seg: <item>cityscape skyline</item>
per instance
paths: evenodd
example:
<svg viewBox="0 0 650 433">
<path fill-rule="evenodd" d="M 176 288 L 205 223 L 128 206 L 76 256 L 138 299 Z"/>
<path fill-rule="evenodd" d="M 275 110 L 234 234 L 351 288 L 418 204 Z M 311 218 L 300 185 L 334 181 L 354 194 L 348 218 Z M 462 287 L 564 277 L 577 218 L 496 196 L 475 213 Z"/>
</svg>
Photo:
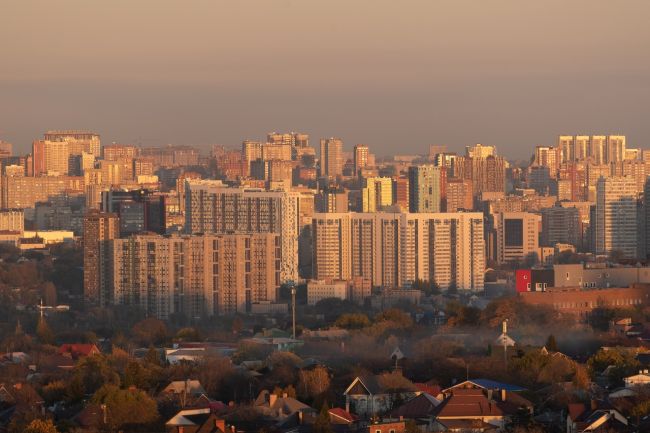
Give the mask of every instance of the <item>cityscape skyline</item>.
<svg viewBox="0 0 650 433">
<path fill-rule="evenodd" d="M 52 7 L 41 2 L 29 1 L 2 5 L 2 16 L 17 18 L 6 21 L 0 29 L 0 38 L 14 42 L 2 52 L 0 137 L 25 152 L 43 128 L 81 128 L 99 131 L 105 143 L 204 145 L 219 144 L 234 146 L 272 130 L 301 130 L 315 138 L 341 137 L 347 150 L 360 143 L 371 145 L 380 157 L 401 148 L 407 153 L 425 152 L 429 144 L 443 144 L 453 151 L 475 143 L 496 144 L 511 159 L 527 158 L 521 148 L 552 144 L 555 136 L 568 133 L 626 134 L 630 145 L 641 148 L 650 145 L 650 126 L 643 120 L 650 93 L 646 78 L 650 65 L 645 55 L 650 33 L 643 20 L 650 8 L 646 2 L 627 2 L 625 9 L 609 2 L 546 2 L 530 6 L 503 0 L 490 7 L 464 2 L 426 2 L 412 8 L 381 2 L 330 3 L 314 5 L 279 1 L 259 3 L 202 2 L 195 8 L 184 8 L 169 2 L 139 2 L 137 6 L 124 2 L 90 6 L 76 0 Z M 606 22 L 608 30 L 587 26 L 576 32 L 576 22 Z M 76 20 L 75 31 L 63 25 L 52 33 L 50 22 Z M 29 21 L 28 33 L 20 26 Z"/>
</svg>

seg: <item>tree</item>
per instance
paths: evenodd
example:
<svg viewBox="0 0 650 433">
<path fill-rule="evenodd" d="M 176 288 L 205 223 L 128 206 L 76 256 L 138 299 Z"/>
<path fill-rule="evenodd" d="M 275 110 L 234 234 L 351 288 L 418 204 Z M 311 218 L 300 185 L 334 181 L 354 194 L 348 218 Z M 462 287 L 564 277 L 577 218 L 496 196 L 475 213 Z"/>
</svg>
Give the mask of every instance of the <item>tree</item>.
<svg viewBox="0 0 650 433">
<path fill-rule="evenodd" d="M 29 424 L 24 431 L 24 433 L 58 433 L 57 429 L 50 419 L 44 420 L 36 419 Z"/>
<path fill-rule="evenodd" d="M 550 334 L 547 339 L 545 346 L 547 350 L 553 352 L 557 352 L 558 348 L 556 340 L 554 335 Z"/>
<path fill-rule="evenodd" d="M 54 333 L 48 325 L 45 319 L 40 319 L 37 326 L 36 333 L 39 341 L 43 344 L 53 344 L 55 340 Z"/>
<path fill-rule="evenodd" d="M 399 327 L 404 328 L 410 328 L 413 324 L 413 320 L 409 315 L 402 311 L 398 309 L 387 309 L 375 317 L 375 322 L 391 322 Z"/>
<path fill-rule="evenodd" d="M 313 425 L 312 432 L 315 433 L 333 433 L 333 430 L 331 426 L 329 413 L 327 403 L 324 403 L 318 416 Z"/>
<path fill-rule="evenodd" d="M 74 368 L 72 378 L 69 384 L 69 392 L 72 398 L 81 398 L 85 394 L 92 394 L 105 384 L 119 385 L 120 381 L 119 375 L 114 371 L 108 363 L 105 357 L 101 355 L 94 355 L 82 358 Z"/>
<path fill-rule="evenodd" d="M 367 327 L 371 325 L 371 323 L 367 315 L 360 313 L 349 313 L 340 315 L 334 324 L 335 326 L 346 329 L 359 329 Z"/>
<path fill-rule="evenodd" d="M 133 338 L 140 343 L 147 346 L 163 343 L 167 338 L 168 331 L 164 322 L 158 319 L 152 318 L 148 318 L 136 323 L 133 328 Z"/>
<path fill-rule="evenodd" d="M 299 377 L 298 388 L 300 396 L 306 398 L 313 399 L 325 393 L 330 388 L 330 376 L 328 370 L 324 367 L 319 365 L 314 368 L 309 370 L 301 370 L 299 373 Z"/>
<path fill-rule="evenodd" d="M 127 389 L 121 389 L 114 385 L 103 385 L 95 394 L 92 399 L 92 403 L 106 405 L 107 415 L 107 421 L 109 425 L 113 430 L 127 426 L 142 426 L 151 424 L 157 420 L 159 416 L 156 402 L 143 391 L 135 388 Z"/>
</svg>

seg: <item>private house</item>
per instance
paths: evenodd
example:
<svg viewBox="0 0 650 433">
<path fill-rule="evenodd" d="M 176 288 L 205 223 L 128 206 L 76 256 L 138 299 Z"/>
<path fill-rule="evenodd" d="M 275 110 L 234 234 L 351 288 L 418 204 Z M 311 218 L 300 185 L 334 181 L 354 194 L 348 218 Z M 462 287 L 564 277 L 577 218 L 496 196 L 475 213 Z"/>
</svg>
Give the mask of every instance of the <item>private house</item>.
<svg viewBox="0 0 650 433">
<path fill-rule="evenodd" d="M 346 411 L 353 413 L 362 418 L 369 418 L 386 413 L 390 412 L 398 402 L 402 402 L 411 399 L 417 395 L 417 388 L 407 379 L 397 373 L 383 375 L 365 376 L 356 377 L 344 392 L 346 403 Z"/>
<path fill-rule="evenodd" d="M 569 404 L 566 422 L 566 433 L 582 433 L 613 430 L 619 432 L 630 432 L 634 431 L 628 422 L 627 418 L 617 410 L 594 400 L 592 400 L 590 405 L 579 403 Z"/>
<path fill-rule="evenodd" d="M 281 421 L 297 413 L 309 411 L 314 411 L 311 407 L 292 397 L 289 397 L 285 392 L 282 396 L 278 396 L 267 390 L 260 391 L 260 393 L 254 403 L 254 407 L 263 415 L 276 421 Z"/>
<path fill-rule="evenodd" d="M 208 409 L 189 409 L 182 410 L 169 420 L 165 425 L 167 433 L 226 433 L 226 429 L 225 420 L 219 418 Z"/>
<path fill-rule="evenodd" d="M 94 344 L 62 344 L 59 349 L 59 354 L 69 356 L 73 359 L 76 360 L 80 358 L 95 355 L 101 353 L 98 347 Z"/>
</svg>

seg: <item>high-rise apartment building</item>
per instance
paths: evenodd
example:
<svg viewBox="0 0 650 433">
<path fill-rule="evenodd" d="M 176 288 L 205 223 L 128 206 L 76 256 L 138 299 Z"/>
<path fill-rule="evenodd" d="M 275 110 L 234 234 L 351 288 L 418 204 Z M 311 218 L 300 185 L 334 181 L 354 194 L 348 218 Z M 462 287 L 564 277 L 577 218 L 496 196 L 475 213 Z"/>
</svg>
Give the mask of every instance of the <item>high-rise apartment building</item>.
<svg viewBox="0 0 650 433">
<path fill-rule="evenodd" d="M 83 272 L 84 300 L 88 306 L 105 306 L 112 303 L 112 294 L 110 285 L 111 261 L 108 254 L 109 250 L 109 241 L 119 237 L 119 217 L 115 214 L 93 211 L 85 214 L 83 225 L 83 236 L 84 268 Z"/>
<path fill-rule="evenodd" d="M 137 157 L 139 153 L 137 147 L 132 145 L 120 144 L 111 144 L 103 146 L 102 151 L 104 161 L 105 160 L 114 161 L 126 159 L 128 160 L 132 160 Z"/>
<path fill-rule="evenodd" d="M 360 170 L 368 166 L 369 149 L 367 145 L 358 144 L 354 146 L 354 174 L 358 175 Z"/>
<path fill-rule="evenodd" d="M 387 177 L 372 177 L 365 179 L 365 187 L 361 189 L 362 205 L 362 212 L 375 212 L 380 210 L 393 204 L 393 182 L 391 178 Z"/>
<path fill-rule="evenodd" d="M 481 290 L 483 286 L 483 275 L 485 267 L 483 230 L 483 218 L 481 213 L 376 213 L 315 214 L 312 222 L 313 244 L 313 276 L 317 279 L 333 278 L 346 280 L 356 277 L 368 279 L 373 286 L 394 287 L 404 287 L 417 280 L 434 281 L 443 289 L 454 287 L 463 290 Z"/>
<path fill-rule="evenodd" d="M 541 210 L 542 223 L 541 242 L 542 246 L 552 247 L 558 243 L 569 244 L 578 248 L 582 248 L 582 231 L 580 214 L 578 209 L 574 207 L 553 206 L 555 207 L 545 208 Z"/>
<path fill-rule="evenodd" d="M 559 167 L 558 148 L 550 146 L 537 146 L 535 149 L 535 154 L 533 164 L 534 166 L 548 167 L 551 174 L 554 176 L 557 171 Z"/>
<path fill-rule="evenodd" d="M 251 304 L 261 302 L 275 302 L 280 281 L 280 236 L 269 232 L 256 234 L 182 235 L 163 236 L 151 234 L 140 234 L 110 242 L 111 271 L 110 279 L 112 296 L 115 304 L 138 306 L 152 316 L 164 319 L 175 313 L 180 313 L 193 320 L 220 314 L 246 313 L 251 311 Z"/>
<path fill-rule="evenodd" d="M 538 260 L 539 238 L 541 218 L 540 215 L 524 212 L 502 212 L 493 215 L 496 232 L 496 258 L 499 263 L 517 262 L 525 260 Z"/>
<path fill-rule="evenodd" d="M 64 196 L 79 195 L 84 192 L 84 177 L 60 176 L 44 176 L 38 177 L 16 176 L 3 176 L 0 180 L 0 207 L 5 208 L 33 208 L 37 202 L 43 202 L 48 201 L 58 196 Z"/>
<path fill-rule="evenodd" d="M 163 234 L 166 232 L 165 196 L 143 189 L 136 190 L 109 190 L 101 193 L 101 207 L 104 212 L 113 213 L 119 215 L 120 225 L 120 233 L 124 236 L 147 231 Z"/>
<path fill-rule="evenodd" d="M 69 144 L 71 154 L 81 154 L 81 152 L 86 152 L 95 155 L 98 159 L 101 155 L 101 144 L 99 135 L 91 131 L 75 130 L 55 130 L 51 131 L 47 131 L 44 135 L 44 141 L 63 141 Z"/>
<path fill-rule="evenodd" d="M 314 198 L 314 205 L 316 212 L 327 213 L 337 213 L 348 212 L 349 208 L 349 202 L 348 191 L 341 189 L 332 189 L 328 188 L 318 192 Z"/>
<path fill-rule="evenodd" d="M 473 193 L 471 180 L 454 178 L 447 180 L 446 188 L 445 211 L 448 212 L 469 211 L 473 210 Z"/>
<path fill-rule="evenodd" d="M 486 158 L 490 156 L 496 156 L 496 146 L 485 146 L 481 144 L 477 144 L 473 146 L 466 146 L 466 156 L 470 158 Z"/>
<path fill-rule="evenodd" d="M 402 212 L 406 212 L 410 210 L 409 201 L 409 181 L 408 177 L 401 176 L 399 177 L 395 177 L 392 179 L 393 183 L 393 195 L 394 203 Z"/>
<path fill-rule="evenodd" d="M 625 136 L 610 135 L 608 136 L 588 136 L 584 135 L 572 136 L 558 136 L 558 146 L 560 153 L 561 162 L 583 161 L 588 159 L 595 164 L 607 164 L 624 160 L 626 155 L 626 140 Z"/>
<path fill-rule="evenodd" d="M 202 233 L 214 233 L 218 234 L 233 233 L 278 233 L 281 237 L 282 249 L 281 282 L 298 280 L 298 244 L 300 201 L 301 193 L 286 191 L 268 191 L 252 188 L 230 188 L 219 181 L 199 180 L 188 180 L 186 184 L 186 215 L 185 232 L 189 234 Z"/>
<path fill-rule="evenodd" d="M 636 257 L 638 245 L 637 238 L 637 196 L 635 179 L 628 176 L 623 177 L 602 177 L 597 181 L 596 194 L 595 221 L 591 222 L 595 225 L 594 234 L 594 244 L 595 252 L 601 254 L 609 254 L 613 253 L 622 254 L 623 257 L 632 259 Z"/>
<path fill-rule="evenodd" d="M 443 167 L 439 167 L 431 165 L 411 166 L 408 171 L 409 179 L 409 203 L 410 211 L 419 213 L 423 212 L 428 213 L 435 213 L 441 211 L 441 204 L 444 194 L 444 189 L 446 185 L 446 171 Z"/>
<path fill-rule="evenodd" d="M 342 175 L 344 162 L 343 157 L 343 143 L 341 139 L 335 138 L 330 138 L 326 139 L 321 139 L 320 144 L 320 175 L 323 177 L 328 177 L 335 178 L 338 176 Z"/>
<path fill-rule="evenodd" d="M 32 145 L 32 160 L 34 176 L 47 175 L 58 175 L 63 176 L 68 175 L 69 169 L 69 160 L 70 154 L 69 143 L 64 141 L 35 140 Z"/>
</svg>

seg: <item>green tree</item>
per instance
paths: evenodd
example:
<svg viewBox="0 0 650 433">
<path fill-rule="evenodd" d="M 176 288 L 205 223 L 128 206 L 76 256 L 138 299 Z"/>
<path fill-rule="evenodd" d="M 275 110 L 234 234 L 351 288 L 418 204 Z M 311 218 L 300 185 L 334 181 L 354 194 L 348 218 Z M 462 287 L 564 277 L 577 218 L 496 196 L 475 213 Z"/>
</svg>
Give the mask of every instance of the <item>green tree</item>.
<svg viewBox="0 0 650 433">
<path fill-rule="evenodd" d="M 57 429 L 50 419 L 46 420 L 35 419 L 29 423 L 29 425 L 25 428 L 24 433 L 58 433 Z"/>
<path fill-rule="evenodd" d="M 119 385 L 120 381 L 119 375 L 115 372 L 109 364 L 104 356 L 100 355 L 94 355 L 82 358 L 74 368 L 71 380 L 69 384 L 69 392 L 72 398 L 81 398 L 85 394 L 91 394 L 97 391 L 101 387 L 106 384 Z"/>
<path fill-rule="evenodd" d="M 158 420 L 159 416 L 156 402 L 144 392 L 138 389 L 121 389 L 114 385 L 104 385 L 95 393 L 92 399 L 92 403 L 106 405 L 107 417 L 108 424 L 113 430 L 130 426 L 143 426 L 151 424 Z"/>
<path fill-rule="evenodd" d="M 158 319 L 152 318 L 147 318 L 135 324 L 132 331 L 134 339 L 141 344 L 148 346 L 153 344 L 154 345 L 163 343 L 167 339 L 168 331 L 164 322 Z"/>
</svg>

